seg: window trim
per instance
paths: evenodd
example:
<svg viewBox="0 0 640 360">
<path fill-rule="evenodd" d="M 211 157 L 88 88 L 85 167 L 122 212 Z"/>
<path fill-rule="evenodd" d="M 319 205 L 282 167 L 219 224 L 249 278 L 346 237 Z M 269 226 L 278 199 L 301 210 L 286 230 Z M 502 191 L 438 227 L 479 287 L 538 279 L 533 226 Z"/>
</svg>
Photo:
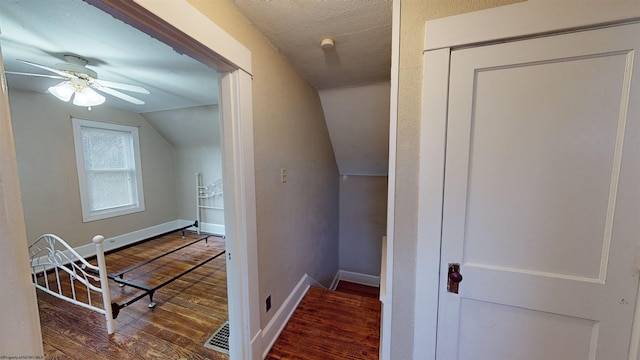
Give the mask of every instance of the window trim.
<svg viewBox="0 0 640 360">
<path fill-rule="evenodd" d="M 139 131 L 137 127 L 95 121 L 77 118 L 72 117 L 72 121 L 74 144 L 76 159 L 76 163 L 83 221 L 84 223 L 144 211 L 145 207 L 140 150 Z M 135 167 L 135 172 L 137 199 L 137 204 L 93 211 L 91 211 L 88 181 L 88 173 L 85 167 L 84 152 L 82 140 L 82 128 L 92 128 L 127 132 L 131 134 L 133 142 L 133 155 Z"/>
</svg>

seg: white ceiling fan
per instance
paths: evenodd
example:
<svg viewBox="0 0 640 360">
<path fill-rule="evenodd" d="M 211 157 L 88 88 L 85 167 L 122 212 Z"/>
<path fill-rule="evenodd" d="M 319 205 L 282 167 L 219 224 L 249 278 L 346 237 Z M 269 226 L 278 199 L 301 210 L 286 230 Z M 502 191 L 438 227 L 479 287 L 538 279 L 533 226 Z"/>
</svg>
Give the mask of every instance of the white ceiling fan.
<svg viewBox="0 0 640 360">
<path fill-rule="evenodd" d="M 90 107 L 104 103 L 105 97 L 94 90 L 117 97 L 134 104 L 141 105 L 145 104 L 144 101 L 132 96 L 126 94 L 115 89 L 145 94 L 151 94 L 148 90 L 140 86 L 121 83 L 103 80 L 99 80 L 96 72 L 86 67 L 88 61 L 80 57 L 73 55 L 64 55 L 65 62 L 57 64 L 54 68 L 19 59 L 18 61 L 53 73 L 58 75 L 51 75 L 19 72 L 5 71 L 9 74 L 42 77 L 58 79 L 63 81 L 48 88 L 49 92 L 61 100 L 67 102 L 73 97 L 73 104 L 80 106 Z"/>
</svg>

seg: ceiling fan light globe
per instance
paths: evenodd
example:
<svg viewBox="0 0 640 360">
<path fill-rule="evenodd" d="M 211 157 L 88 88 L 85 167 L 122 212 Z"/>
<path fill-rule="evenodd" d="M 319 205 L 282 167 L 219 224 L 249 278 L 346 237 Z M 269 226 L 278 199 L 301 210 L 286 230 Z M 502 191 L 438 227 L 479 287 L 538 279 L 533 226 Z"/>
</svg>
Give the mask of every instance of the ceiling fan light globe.
<svg viewBox="0 0 640 360">
<path fill-rule="evenodd" d="M 72 96 L 75 92 L 75 88 L 67 80 L 56 85 L 49 87 L 48 91 L 57 98 L 62 101 L 67 102 L 71 99 Z"/>
<path fill-rule="evenodd" d="M 99 105 L 105 102 L 105 97 L 99 94 L 95 91 L 88 87 L 86 87 L 80 91 L 75 93 L 73 104 L 78 106 L 89 107 Z"/>
</svg>

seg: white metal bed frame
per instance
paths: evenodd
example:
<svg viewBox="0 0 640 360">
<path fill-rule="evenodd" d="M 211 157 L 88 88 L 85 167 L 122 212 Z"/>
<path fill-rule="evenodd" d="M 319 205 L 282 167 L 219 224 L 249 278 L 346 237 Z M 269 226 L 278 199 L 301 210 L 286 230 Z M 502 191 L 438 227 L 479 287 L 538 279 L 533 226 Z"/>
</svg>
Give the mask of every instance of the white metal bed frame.
<svg viewBox="0 0 640 360">
<path fill-rule="evenodd" d="M 114 324 L 103 245 L 104 237 L 97 234 L 92 240 L 96 248 L 97 267 L 89 263 L 61 238 L 53 234 L 44 234 L 29 246 L 30 262 L 34 285 L 39 289 L 53 296 L 105 315 L 108 334 L 114 334 Z M 60 274 L 61 270 L 69 276 L 71 296 L 63 292 L 60 282 Z M 84 285 L 86 289 L 87 303 L 78 300 L 75 285 L 76 281 Z M 92 292 L 100 294 L 104 308 L 98 307 L 92 303 Z M 56 280 L 54 286 L 50 285 L 49 274 L 50 270 L 54 272 Z M 95 286 L 91 280 L 100 284 Z M 42 284 L 37 278 L 42 277 Z M 89 274 L 88 271 L 98 275 Z"/>
<path fill-rule="evenodd" d="M 207 247 L 209 237 L 217 235 L 204 235 L 195 240 L 177 247 L 164 253 L 145 260 L 124 270 L 111 274 L 107 273 L 103 242 L 105 238 L 101 235 L 96 235 L 92 240 L 96 248 L 96 254 L 97 266 L 89 263 L 61 238 L 53 234 L 46 234 L 41 236 L 29 246 L 31 271 L 34 284 L 37 288 L 57 298 L 105 315 L 108 334 L 113 334 L 115 330 L 114 320 L 122 309 L 149 295 L 149 308 L 153 308 L 156 304 L 153 300 L 154 292 L 211 261 L 223 256 L 227 250 L 222 250 L 156 286 L 148 286 L 135 281 L 123 279 L 125 274 L 184 248 L 204 241 Z M 123 303 L 112 303 L 109 291 L 109 279 L 121 286 L 129 286 L 144 292 Z M 186 229 L 192 227 L 200 228 L 196 221 L 193 225 L 189 225 L 143 240 L 148 241 L 182 230 L 183 238 Z M 99 295 L 102 299 L 104 309 L 94 304 L 91 295 Z M 69 290 L 61 284 L 61 274 L 69 277 Z M 87 301 L 80 300 L 78 294 L 86 293 Z M 85 286 L 81 290 L 76 290 L 76 282 Z M 54 274 L 56 279 L 50 279 Z"/>
<path fill-rule="evenodd" d="M 201 213 L 202 209 L 224 210 L 224 206 L 216 206 L 215 201 L 217 197 L 221 198 L 223 194 L 222 179 L 219 179 L 209 184 L 205 185 L 202 184 L 202 173 L 196 173 L 196 220 L 198 224 L 201 224 Z M 200 234 L 201 225 L 197 229 L 197 233 Z"/>
</svg>

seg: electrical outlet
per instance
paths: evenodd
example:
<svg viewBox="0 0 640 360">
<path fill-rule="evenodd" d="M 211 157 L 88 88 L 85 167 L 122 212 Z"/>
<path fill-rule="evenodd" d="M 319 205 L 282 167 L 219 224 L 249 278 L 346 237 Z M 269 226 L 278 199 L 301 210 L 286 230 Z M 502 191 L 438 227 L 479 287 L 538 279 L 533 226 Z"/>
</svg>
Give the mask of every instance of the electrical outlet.
<svg viewBox="0 0 640 360">
<path fill-rule="evenodd" d="M 286 183 L 287 181 L 287 170 L 286 168 L 282 168 L 281 171 L 281 181 L 282 183 Z"/>
<path fill-rule="evenodd" d="M 268 312 L 271 308 L 271 295 L 269 295 L 268 297 L 267 295 L 266 302 L 266 312 Z"/>
</svg>

